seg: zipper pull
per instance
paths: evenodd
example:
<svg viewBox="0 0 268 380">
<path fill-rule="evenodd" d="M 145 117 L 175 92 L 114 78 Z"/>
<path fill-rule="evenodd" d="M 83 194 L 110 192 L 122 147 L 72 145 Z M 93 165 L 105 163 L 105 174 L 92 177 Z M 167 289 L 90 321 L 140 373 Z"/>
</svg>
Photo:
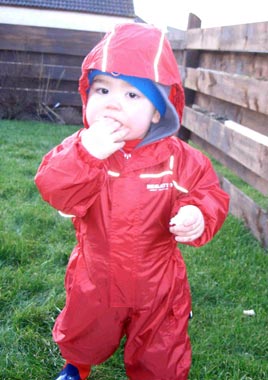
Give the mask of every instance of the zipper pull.
<svg viewBox="0 0 268 380">
<path fill-rule="evenodd" d="M 124 158 L 128 160 L 129 159 L 131 158 L 131 154 L 129 153 L 125 153 L 124 151 Z"/>
<path fill-rule="evenodd" d="M 131 153 L 127 153 L 122 149 L 119 150 L 123 153 L 124 158 L 128 160 L 129 159 L 131 158 Z"/>
</svg>

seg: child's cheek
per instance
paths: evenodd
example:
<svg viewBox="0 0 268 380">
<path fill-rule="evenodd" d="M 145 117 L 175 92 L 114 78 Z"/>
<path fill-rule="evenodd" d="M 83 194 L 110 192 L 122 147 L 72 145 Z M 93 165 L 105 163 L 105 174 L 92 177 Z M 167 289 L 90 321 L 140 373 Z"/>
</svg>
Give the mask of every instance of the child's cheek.
<svg viewBox="0 0 268 380">
<path fill-rule="evenodd" d="M 96 117 L 96 113 L 93 105 L 91 100 L 88 100 L 88 102 L 86 108 L 86 119 L 89 125 L 93 123 L 94 122 Z"/>
</svg>

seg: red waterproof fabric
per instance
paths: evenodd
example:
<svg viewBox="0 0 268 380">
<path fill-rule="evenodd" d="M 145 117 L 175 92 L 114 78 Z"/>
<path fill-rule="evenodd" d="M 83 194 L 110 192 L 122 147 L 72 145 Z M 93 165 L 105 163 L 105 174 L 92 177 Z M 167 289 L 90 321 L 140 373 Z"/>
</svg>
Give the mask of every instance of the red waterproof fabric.
<svg viewBox="0 0 268 380">
<path fill-rule="evenodd" d="M 99 363 L 108 358 L 117 348 L 123 335 L 127 337 L 124 360 L 128 377 L 132 380 L 186 380 L 190 369 L 191 353 L 187 327 L 191 304 L 190 294 L 185 265 L 173 235 L 169 231 L 169 221 L 183 205 L 197 205 L 205 217 L 205 231 L 202 236 L 190 244 L 200 246 L 208 242 L 220 228 L 228 212 L 228 196 L 220 189 L 217 177 L 208 159 L 198 151 L 173 136 L 133 149 L 129 158 L 120 150 L 104 160 L 99 160 L 91 156 L 82 145 L 77 132 L 47 154 L 42 161 L 35 180 L 44 199 L 61 212 L 74 215 L 73 222 L 76 230 L 77 244 L 72 254 L 68 265 L 65 284 L 67 295 L 66 305 L 56 322 L 53 333 L 63 355 L 68 361 L 87 365 Z M 133 50 L 132 57 L 120 48 L 118 55 L 107 61 L 108 69 L 126 74 L 153 77 L 154 70 L 150 64 L 154 50 L 154 36 L 147 58 L 139 55 L 139 44 L 143 43 L 138 31 L 140 27 L 135 25 L 131 31 L 128 26 L 121 29 L 122 35 L 117 42 L 110 40 L 109 52 L 122 46 Z M 178 111 L 182 112 L 183 98 L 176 100 L 181 91 L 178 74 L 167 46 L 160 58 L 159 79 L 161 83 L 172 84 L 171 99 Z M 86 102 L 87 70 L 93 67 L 101 69 L 105 39 L 84 61 L 80 87 L 84 106 Z M 136 45 L 128 45 L 128 38 L 136 39 Z M 152 28 L 152 33 L 161 33 Z"/>
</svg>

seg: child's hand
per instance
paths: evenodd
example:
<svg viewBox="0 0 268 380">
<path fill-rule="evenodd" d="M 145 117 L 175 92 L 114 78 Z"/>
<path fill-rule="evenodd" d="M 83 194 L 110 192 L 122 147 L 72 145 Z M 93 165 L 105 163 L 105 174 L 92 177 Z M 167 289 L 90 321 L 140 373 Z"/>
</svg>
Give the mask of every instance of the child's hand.
<svg viewBox="0 0 268 380">
<path fill-rule="evenodd" d="M 91 155 L 99 159 L 104 159 L 108 157 L 116 151 L 122 148 L 125 144 L 124 139 L 128 132 L 128 128 L 124 127 L 117 121 L 111 118 L 105 117 L 97 120 L 91 124 L 90 128 L 84 130 L 81 134 L 81 140 L 82 144 L 88 151 Z"/>
<path fill-rule="evenodd" d="M 175 235 L 175 240 L 182 243 L 187 242 L 193 241 L 200 237 L 203 234 L 205 226 L 203 214 L 198 207 L 192 205 L 188 205 L 180 208 L 178 212 L 170 221 L 170 232 Z"/>
</svg>

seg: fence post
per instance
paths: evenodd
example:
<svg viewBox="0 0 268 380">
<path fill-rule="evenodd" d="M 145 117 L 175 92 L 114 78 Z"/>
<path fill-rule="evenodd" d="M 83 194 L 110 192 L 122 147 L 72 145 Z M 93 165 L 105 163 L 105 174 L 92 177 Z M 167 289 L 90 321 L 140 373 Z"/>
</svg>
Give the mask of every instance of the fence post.
<svg viewBox="0 0 268 380">
<path fill-rule="evenodd" d="M 200 54 L 198 50 L 187 50 L 187 31 L 186 33 L 186 49 L 184 53 L 183 64 L 184 68 L 190 67 L 194 68 L 198 67 L 199 63 L 199 58 Z M 188 21 L 187 30 L 197 28 L 201 28 L 201 20 L 195 15 L 191 13 L 190 12 L 188 19 Z M 193 102 L 194 104 L 195 91 L 185 88 L 185 104 L 188 106 L 192 106 Z M 178 137 L 184 141 L 188 141 L 190 138 L 191 132 L 186 128 L 182 125 L 179 131 L 178 136 Z"/>
</svg>

